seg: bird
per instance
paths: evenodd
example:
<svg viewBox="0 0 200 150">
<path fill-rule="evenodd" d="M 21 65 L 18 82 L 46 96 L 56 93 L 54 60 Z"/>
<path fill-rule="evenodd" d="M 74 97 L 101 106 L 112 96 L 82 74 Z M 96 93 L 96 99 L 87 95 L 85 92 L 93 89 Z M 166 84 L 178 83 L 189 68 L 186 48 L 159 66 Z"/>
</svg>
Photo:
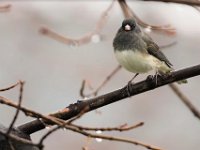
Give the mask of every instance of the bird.
<svg viewBox="0 0 200 150">
<path fill-rule="evenodd" d="M 159 47 L 153 40 L 153 39 L 142 30 L 134 19 L 135 18 L 128 18 L 123 21 L 121 26 L 117 32 L 116 36 L 115 36 L 113 41 L 114 53 L 120 65 L 127 70 L 133 73 L 135 73 L 134 77 L 128 82 L 128 85 L 132 82 L 134 78 L 140 74 L 145 73 L 146 73 L 152 70 L 155 71 L 156 82 L 157 84 L 157 75 L 161 75 L 169 73 L 173 70 L 172 66 L 174 66 L 172 64 L 159 48 Z"/>
</svg>

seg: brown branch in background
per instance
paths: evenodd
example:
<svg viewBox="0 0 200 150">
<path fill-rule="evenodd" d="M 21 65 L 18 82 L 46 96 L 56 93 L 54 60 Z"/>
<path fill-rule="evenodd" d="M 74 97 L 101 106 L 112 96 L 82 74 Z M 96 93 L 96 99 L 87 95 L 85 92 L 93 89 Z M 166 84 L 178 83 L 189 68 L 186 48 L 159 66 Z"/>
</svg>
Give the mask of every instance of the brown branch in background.
<svg viewBox="0 0 200 150">
<path fill-rule="evenodd" d="M 78 128 L 74 125 L 73 124 L 69 125 L 68 126 L 67 122 L 62 126 L 65 128 L 70 130 L 81 134 L 88 137 L 93 138 L 105 139 L 106 140 L 117 141 L 127 143 L 129 143 L 145 147 L 145 148 L 153 150 L 160 150 L 162 149 L 148 144 L 145 144 L 145 143 L 130 139 L 115 137 L 102 135 L 89 133 L 89 132 L 84 131 L 84 129 L 80 129 Z M 43 136 L 39 142 L 38 145 L 42 145 L 42 144 L 47 137 L 51 134 L 57 130 L 61 128 L 61 126 L 58 126 L 52 129 Z M 126 129 L 129 130 L 133 129 L 133 127 L 129 127 L 129 128 Z M 104 129 L 108 129 L 107 132 L 108 131 L 110 131 L 109 129 L 113 129 L 109 128 L 101 128 Z M 117 128 L 113 128 L 114 130 Z M 123 129 L 120 130 L 123 131 Z M 124 132 L 126 130 L 125 128 Z M 141 127 L 141 124 L 140 125 Z"/>
<path fill-rule="evenodd" d="M 193 5 L 200 6 L 200 1 L 198 0 L 141 0 L 144 1 L 152 1 L 165 2 L 177 3 L 189 5 Z"/>
<path fill-rule="evenodd" d="M 127 124 L 122 125 L 118 127 L 114 127 L 100 128 L 94 127 L 96 128 L 89 127 L 85 127 L 77 125 L 73 125 L 76 127 L 80 129 L 81 130 L 97 131 L 121 131 L 119 132 L 131 130 L 142 126 L 144 125 L 144 122 L 140 122 L 136 124 L 131 126 L 127 126 Z"/>
<path fill-rule="evenodd" d="M 81 85 L 80 92 L 79 93 L 82 98 L 88 97 L 84 94 L 85 87 L 86 85 L 85 86 L 86 82 L 86 80 L 83 80 Z"/>
<path fill-rule="evenodd" d="M 86 82 L 87 81 L 83 80 L 80 90 L 80 95 L 82 98 L 94 96 L 97 96 L 98 92 L 102 89 L 111 78 L 121 69 L 121 67 L 119 64 L 105 79 L 96 89 L 96 90 L 89 94 L 84 94 L 84 90 L 86 86 Z"/>
<path fill-rule="evenodd" d="M 118 0 L 118 1 L 120 5 L 122 10 L 125 17 L 126 18 L 131 18 L 131 17 L 135 18 L 137 22 L 140 26 L 149 30 L 160 31 L 158 32 L 163 32 L 169 35 L 175 35 L 176 33 L 176 29 L 172 27 L 170 26 L 172 25 L 168 25 L 158 26 L 150 25 L 141 20 L 134 12 L 127 4 L 125 0 Z"/>
<path fill-rule="evenodd" d="M 48 136 L 56 131 L 61 128 L 65 128 L 78 133 L 82 134 L 86 136 L 91 135 L 88 137 L 99 138 L 95 136 L 97 135 L 95 134 L 88 133 L 84 130 L 96 131 L 98 130 L 105 131 L 125 131 L 132 130 L 145 124 L 142 122 L 139 123 L 135 125 L 129 126 L 126 125 L 128 124 L 121 125 L 120 127 L 108 128 L 95 128 L 85 127 L 73 124 L 72 123 L 84 115 L 89 109 L 89 107 L 87 106 L 84 108 L 83 108 L 79 114 L 73 118 L 62 124 L 64 125 L 60 126 L 62 125 L 59 125 L 56 127 L 47 132 L 45 135 L 43 135 L 38 144 L 38 147 L 43 148 L 43 146 L 42 146 L 44 141 Z M 149 145 L 136 141 L 130 140 L 128 142 L 127 139 L 122 138 L 116 139 L 118 140 L 114 139 L 117 137 L 112 137 L 104 136 L 101 138 L 108 140 L 110 140 L 112 138 L 113 141 L 118 141 L 130 143 L 130 141 L 132 141 L 132 144 L 138 143 L 136 145 L 144 146 L 145 147 L 149 149 L 157 150 L 159 148 L 155 148 L 154 146 Z"/>
<path fill-rule="evenodd" d="M 117 141 L 128 143 L 133 143 L 131 144 L 139 145 L 145 147 L 149 149 L 155 150 L 159 150 L 161 148 L 157 148 L 153 146 L 145 144 L 144 143 L 133 140 L 123 138 L 119 138 L 102 135 L 94 134 L 86 132 L 85 130 L 90 130 L 97 131 L 99 129 L 103 131 L 114 131 L 112 130 L 119 131 L 126 131 L 134 129 L 143 125 L 145 123 L 141 122 L 135 125 L 128 127 L 125 125 L 119 127 L 111 128 L 94 128 L 84 127 L 77 125 L 71 123 L 78 119 L 82 116 L 88 111 L 89 107 L 86 107 L 82 109 L 82 111 L 78 115 L 61 125 L 59 125 L 56 127 L 47 132 L 40 140 L 38 144 L 38 147 L 41 147 L 42 150 L 43 146 L 42 146 L 45 139 L 51 134 L 61 128 L 65 128 L 70 130 L 81 134 L 91 138 L 99 138 L 99 136 L 103 139 Z"/>
<path fill-rule="evenodd" d="M 94 42 L 98 42 L 100 39 L 100 33 L 101 31 L 104 27 L 106 23 L 108 18 L 108 14 L 111 10 L 114 4 L 115 0 L 113 0 L 109 7 L 103 12 L 101 16 L 94 29 L 94 30 L 87 34 L 83 36 L 78 39 L 75 39 L 61 35 L 56 32 L 51 30 L 46 27 L 41 27 L 40 32 L 40 33 L 53 39 L 68 45 L 75 46 L 79 46 L 85 44 L 86 44 L 92 41 Z"/>
<path fill-rule="evenodd" d="M 37 119 L 43 126 L 44 129 L 46 126 L 45 127 L 43 122 L 47 121 L 46 120 L 51 124 L 54 123 L 52 124 L 62 125 L 63 121 L 59 120 L 53 116 L 49 115 L 50 116 L 42 115 L 42 114 L 35 111 L 34 111 L 22 106 L 20 107 L 17 106 L 19 105 L 12 102 L 12 101 L 4 97 L 0 96 L 0 103 L 2 104 L 6 104 L 4 105 L 10 106 L 17 109 L 21 110 L 26 116 L 34 117 L 35 118 L 39 118 Z M 23 131 L 24 133 L 28 133 L 24 131 Z M 41 122 L 41 118 L 43 119 Z M 19 130 L 22 131 L 21 129 Z"/>
<path fill-rule="evenodd" d="M 56 131 L 62 128 L 67 129 L 65 128 L 70 129 L 68 126 L 73 126 L 72 123 L 84 115 L 84 112 L 85 114 L 88 110 L 89 108 L 87 105 L 86 107 L 82 109 L 80 113 L 78 115 L 71 119 L 66 122 L 64 122 L 62 126 L 58 125 L 58 126 L 50 130 L 45 134 L 43 135 L 38 144 L 40 148 L 42 146 L 45 139 L 50 135 Z M 63 121 L 62 119 L 61 121 Z"/>
<path fill-rule="evenodd" d="M 174 41 L 168 44 L 163 45 L 159 45 L 160 50 L 162 50 L 173 46 L 177 44 L 177 41 Z"/>
<path fill-rule="evenodd" d="M 102 135 L 96 134 L 94 134 L 80 130 L 76 128 L 71 128 L 73 127 L 72 125 L 70 130 L 72 130 L 73 131 L 81 134 L 88 137 L 93 138 L 105 139 L 106 140 L 117 141 L 127 143 L 129 143 L 145 147 L 145 148 L 153 150 L 160 150 L 162 149 L 148 144 L 146 144 L 142 142 L 137 141 L 130 139 L 115 137 Z M 38 145 L 43 143 L 44 141 L 47 137 L 61 127 L 59 127 L 59 126 L 53 129 L 44 136 L 43 137 L 40 141 Z"/>
<path fill-rule="evenodd" d="M 19 85 L 21 81 L 18 81 L 18 82 L 8 87 L 1 89 L 0 88 L 0 92 L 8 91 L 9 90 L 14 88 L 18 85 Z"/>
<path fill-rule="evenodd" d="M 12 121 L 7 131 L 7 134 L 10 134 L 11 131 L 14 125 L 14 124 L 16 121 L 19 114 L 20 109 L 22 101 L 23 90 L 24 82 L 23 81 L 19 81 L 20 86 L 20 90 L 19 94 L 20 92 L 18 102 L 18 106 L 16 110 L 16 112 Z"/>
<path fill-rule="evenodd" d="M 174 84 L 170 84 L 169 86 L 170 86 L 172 90 L 180 99 L 181 101 L 182 99 L 182 101 L 187 107 L 187 108 L 191 109 L 190 110 L 194 115 L 196 117 L 199 119 L 200 119 L 200 112 L 191 102 L 183 92 L 181 92 L 181 91 L 178 87 L 178 86 Z"/>
<path fill-rule="evenodd" d="M 86 132 L 82 132 L 80 133 L 88 137 L 93 138 L 103 139 L 113 141 L 117 141 L 121 142 L 128 143 L 140 146 L 142 146 L 148 149 L 153 150 L 162 150 L 162 149 L 152 145 L 146 144 L 142 142 L 136 141 L 132 139 L 129 139 L 117 137 L 108 136 L 96 134 L 94 134 Z"/>
<path fill-rule="evenodd" d="M 12 4 L 7 4 L 5 5 L 0 5 L 0 12 L 5 12 L 10 11 L 11 5 Z"/>
</svg>

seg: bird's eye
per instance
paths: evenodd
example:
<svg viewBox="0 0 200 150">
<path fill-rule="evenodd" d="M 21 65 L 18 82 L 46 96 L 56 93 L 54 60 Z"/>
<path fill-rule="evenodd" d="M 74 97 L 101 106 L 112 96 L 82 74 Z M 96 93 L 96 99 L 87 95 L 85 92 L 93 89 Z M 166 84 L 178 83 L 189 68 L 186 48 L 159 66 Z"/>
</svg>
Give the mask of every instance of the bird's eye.
<svg viewBox="0 0 200 150">
<path fill-rule="evenodd" d="M 124 30 L 127 31 L 128 31 L 132 30 L 130 25 L 128 24 L 124 26 Z"/>
</svg>

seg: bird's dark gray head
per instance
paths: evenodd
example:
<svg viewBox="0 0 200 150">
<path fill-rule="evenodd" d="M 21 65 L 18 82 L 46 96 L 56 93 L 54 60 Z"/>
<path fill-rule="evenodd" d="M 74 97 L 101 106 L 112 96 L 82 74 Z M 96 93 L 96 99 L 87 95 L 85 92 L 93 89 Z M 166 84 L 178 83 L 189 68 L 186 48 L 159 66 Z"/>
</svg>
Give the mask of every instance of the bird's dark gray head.
<svg viewBox="0 0 200 150">
<path fill-rule="evenodd" d="M 122 30 L 127 32 L 135 30 L 136 26 L 136 23 L 134 19 L 125 19 L 122 23 L 122 27 L 120 28 L 124 29 Z"/>
<path fill-rule="evenodd" d="M 138 43 L 139 38 L 141 35 L 141 31 L 139 27 L 135 21 L 135 20 L 131 18 L 132 19 L 125 19 L 122 23 L 122 24 L 117 33 L 114 39 L 113 44 L 115 50 L 134 49 L 132 48 L 134 48 L 138 46 L 138 45 L 137 41 Z"/>
</svg>

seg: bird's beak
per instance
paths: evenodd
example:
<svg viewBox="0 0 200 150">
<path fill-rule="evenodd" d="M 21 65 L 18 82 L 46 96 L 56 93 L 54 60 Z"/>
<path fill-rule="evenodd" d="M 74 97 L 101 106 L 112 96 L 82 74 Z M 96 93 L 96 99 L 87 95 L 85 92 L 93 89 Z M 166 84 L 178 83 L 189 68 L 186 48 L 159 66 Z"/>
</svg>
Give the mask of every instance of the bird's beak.
<svg viewBox="0 0 200 150">
<path fill-rule="evenodd" d="M 131 30 L 131 26 L 127 24 L 125 27 L 125 31 L 130 31 Z"/>
</svg>

